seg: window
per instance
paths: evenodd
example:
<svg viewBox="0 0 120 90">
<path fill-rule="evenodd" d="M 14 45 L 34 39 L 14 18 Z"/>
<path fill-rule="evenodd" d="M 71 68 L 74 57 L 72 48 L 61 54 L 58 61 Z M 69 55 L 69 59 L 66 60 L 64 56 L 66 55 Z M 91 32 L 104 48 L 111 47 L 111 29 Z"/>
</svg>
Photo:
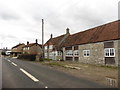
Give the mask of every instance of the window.
<svg viewBox="0 0 120 90">
<path fill-rule="evenodd" d="M 74 51 L 74 56 L 79 56 L 79 51 L 77 50 Z"/>
<path fill-rule="evenodd" d="M 49 56 L 53 56 L 53 55 L 52 51 L 50 54 L 49 52 Z"/>
<path fill-rule="evenodd" d="M 45 51 L 47 48 L 47 46 L 45 46 Z"/>
<path fill-rule="evenodd" d="M 61 56 L 62 54 L 62 52 L 58 51 L 58 56 Z"/>
<path fill-rule="evenodd" d="M 113 48 L 105 48 L 104 53 L 105 53 L 105 57 L 115 57 L 115 49 Z"/>
<path fill-rule="evenodd" d="M 25 48 L 22 49 L 25 50 Z"/>
<path fill-rule="evenodd" d="M 90 55 L 90 50 L 83 50 L 83 56 L 85 57 L 89 57 Z"/>
<path fill-rule="evenodd" d="M 27 49 L 29 50 L 31 48 L 28 47 Z"/>
<path fill-rule="evenodd" d="M 50 44 L 49 49 L 53 49 L 53 45 L 51 45 Z"/>
<path fill-rule="evenodd" d="M 73 54 L 72 50 L 66 50 L 66 56 L 73 56 Z"/>
<path fill-rule="evenodd" d="M 47 53 L 45 53 L 45 56 L 47 56 Z"/>
<path fill-rule="evenodd" d="M 53 51 L 52 54 L 52 56 L 56 56 L 57 55 L 55 51 Z"/>
</svg>

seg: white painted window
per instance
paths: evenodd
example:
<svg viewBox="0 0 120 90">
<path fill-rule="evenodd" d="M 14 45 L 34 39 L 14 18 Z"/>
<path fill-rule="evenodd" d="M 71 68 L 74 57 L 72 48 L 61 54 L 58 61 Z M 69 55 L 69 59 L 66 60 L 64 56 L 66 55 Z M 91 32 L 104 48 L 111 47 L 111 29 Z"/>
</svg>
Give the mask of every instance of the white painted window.
<svg viewBox="0 0 120 90">
<path fill-rule="evenodd" d="M 60 51 L 58 51 L 58 56 L 62 56 L 62 52 Z"/>
<path fill-rule="evenodd" d="M 66 50 L 66 56 L 73 56 L 73 54 L 72 50 Z"/>
<path fill-rule="evenodd" d="M 79 51 L 78 50 L 74 50 L 74 56 L 79 56 Z"/>
<path fill-rule="evenodd" d="M 47 46 L 45 46 L 45 51 L 47 48 Z"/>
<path fill-rule="evenodd" d="M 52 51 L 50 54 L 49 52 L 49 56 L 53 56 L 53 55 Z"/>
<path fill-rule="evenodd" d="M 55 51 L 53 52 L 52 53 L 53 56 L 57 56 L 57 51 Z"/>
<path fill-rule="evenodd" d="M 89 57 L 90 55 L 90 50 L 83 50 L 83 56 L 85 57 Z"/>
<path fill-rule="evenodd" d="M 53 49 L 53 45 L 51 45 L 50 44 L 49 49 Z"/>
<path fill-rule="evenodd" d="M 29 50 L 31 48 L 28 47 L 27 49 Z"/>
<path fill-rule="evenodd" d="M 25 48 L 22 49 L 25 50 Z"/>
<path fill-rule="evenodd" d="M 47 56 L 47 53 L 45 53 L 45 56 Z"/>
<path fill-rule="evenodd" d="M 105 57 L 115 57 L 115 49 L 113 48 L 105 48 L 104 51 Z"/>
</svg>

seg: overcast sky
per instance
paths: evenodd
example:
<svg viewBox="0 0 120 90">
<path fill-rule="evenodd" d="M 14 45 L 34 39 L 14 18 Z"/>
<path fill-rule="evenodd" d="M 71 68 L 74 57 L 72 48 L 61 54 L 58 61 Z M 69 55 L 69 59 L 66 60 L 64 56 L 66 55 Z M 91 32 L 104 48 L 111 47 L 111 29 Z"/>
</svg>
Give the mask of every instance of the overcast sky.
<svg viewBox="0 0 120 90">
<path fill-rule="evenodd" d="M 45 42 L 50 38 L 50 34 L 52 33 L 54 38 L 55 37 L 64 34 L 67 27 L 70 28 L 70 32 L 71 34 L 75 33 L 92 28 L 100 25 L 114 21 L 118 19 L 118 1 L 120 0 L 0 0 L 0 47 L 6 47 L 10 48 L 20 43 L 25 43 L 28 41 L 31 43 L 35 42 L 35 39 L 38 39 L 39 43 L 41 43 L 41 29 L 41 19 L 44 19 L 45 27 Z"/>
</svg>

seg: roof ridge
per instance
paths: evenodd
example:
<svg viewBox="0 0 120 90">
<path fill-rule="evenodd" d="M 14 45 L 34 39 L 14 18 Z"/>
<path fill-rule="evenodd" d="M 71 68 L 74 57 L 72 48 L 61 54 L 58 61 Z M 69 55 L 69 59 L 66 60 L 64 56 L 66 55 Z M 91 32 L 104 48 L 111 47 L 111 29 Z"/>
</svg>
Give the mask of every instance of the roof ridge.
<svg viewBox="0 0 120 90">
<path fill-rule="evenodd" d="M 53 39 L 58 38 L 67 34 L 62 34 L 64 35 L 57 36 L 53 38 L 50 39 Z"/>
<path fill-rule="evenodd" d="M 82 31 L 72 34 L 70 35 L 76 35 L 74 34 L 82 33 L 87 31 L 92 30 L 96 28 L 97 28 L 110 24 L 120 21 L 120 20 L 116 20 L 116 21 L 109 22 L 98 26 L 93 27 L 89 29 L 86 29 Z"/>
<path fill-rule="evenodd" d="M 117 28 L 119 21 L 120 23 L 120 20 L 116 20 L 118 21 L 111 22 L 97 27 L 91 28 L 85 31 L 80 32 L 70 35 L 66 41 L 65 43 L 64 41 L 63 47 L 66 46 L 78 45 L 91 43 L 100 42 L 106 41 L 109 40 L 115 40 L 120 39 L 120 37 L 118 35 L 118 26 Z"/>
</svg>

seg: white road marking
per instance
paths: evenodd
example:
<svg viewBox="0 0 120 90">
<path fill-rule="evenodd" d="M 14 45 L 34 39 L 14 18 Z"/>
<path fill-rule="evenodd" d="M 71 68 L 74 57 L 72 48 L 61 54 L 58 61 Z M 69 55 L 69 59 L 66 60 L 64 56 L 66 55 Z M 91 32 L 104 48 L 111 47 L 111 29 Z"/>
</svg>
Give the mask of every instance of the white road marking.
<svg viewBox="0 0 120 90">
<path fill-rule="evenodd" d="M 10 60 L 7 61 L 12 62 Z"/>
<path fill-rule="evenodd" d="M 20 70 L 30 78 L 35 82 L 36 82 L 40 81 L 26 71 L 24 69 L 20 68 Z"/>
<path fill-rule="evenodd" d="M 18 65 L 12 62 L 13 65 L 16 66 Z"/>
<path fill-rule="evenodd" d="M 45 88 L 48 88 L 46 85 Z"/>
</svg>

